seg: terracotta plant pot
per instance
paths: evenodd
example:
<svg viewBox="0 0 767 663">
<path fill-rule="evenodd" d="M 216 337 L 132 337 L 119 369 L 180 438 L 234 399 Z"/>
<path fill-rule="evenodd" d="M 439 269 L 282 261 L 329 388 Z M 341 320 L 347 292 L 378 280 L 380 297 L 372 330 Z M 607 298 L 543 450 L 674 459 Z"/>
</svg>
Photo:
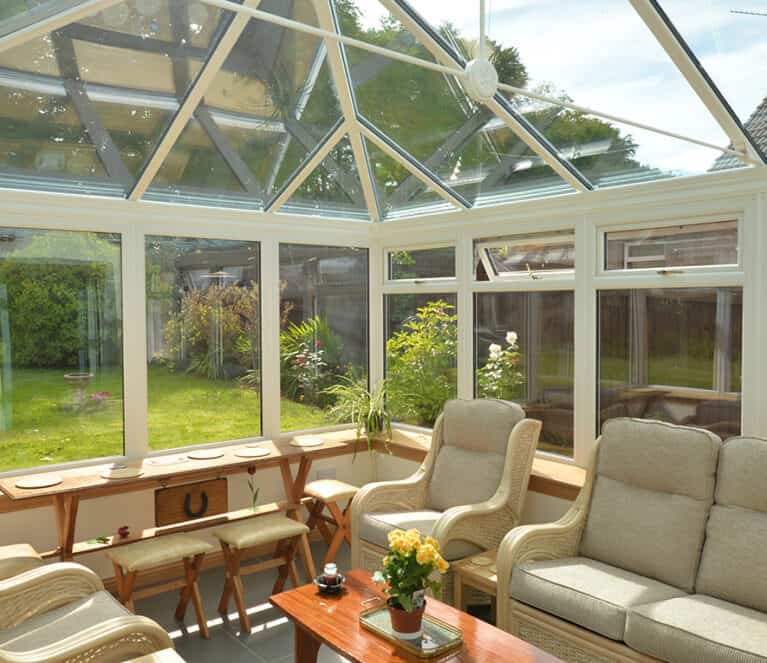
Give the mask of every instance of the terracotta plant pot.
<svg viewBox="0 0 767 663">
<path fill-rule="evenodd" d="M 417 639 L 421 637 L 422 633 L 422 622 L 425 609 L 425 602 L 422 606 L 411 613 L 400 608 L 395 607 L 390 604 L 388 605 L 391 621 L 392 629 L 395 636 L 405 639 Z"/>
</svg>

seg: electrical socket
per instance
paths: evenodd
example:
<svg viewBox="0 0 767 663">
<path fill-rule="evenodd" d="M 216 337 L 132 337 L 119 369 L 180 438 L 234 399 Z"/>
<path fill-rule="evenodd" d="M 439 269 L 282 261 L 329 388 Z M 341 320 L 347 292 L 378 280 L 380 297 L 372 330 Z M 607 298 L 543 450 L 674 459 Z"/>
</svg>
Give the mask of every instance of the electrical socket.
<svg viewBox="0 0 767 663">
<path fill-rule="evenodd" d="M 318 469 L 316 475 L 318 480 L 329 479 L 336 479 L 336 468 L 326 468 L 324 469 Z"/>
</svg>

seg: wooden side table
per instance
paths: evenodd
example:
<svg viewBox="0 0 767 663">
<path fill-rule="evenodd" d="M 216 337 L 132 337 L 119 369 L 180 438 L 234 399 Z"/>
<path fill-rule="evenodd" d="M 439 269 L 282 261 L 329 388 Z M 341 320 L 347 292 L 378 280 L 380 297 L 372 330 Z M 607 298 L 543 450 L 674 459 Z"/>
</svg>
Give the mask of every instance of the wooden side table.
<svg viewBox="0 0 767 663">
<path fill-rule="evenodd" d="M 469 587 L 475 589 L 491 596 L 491 622 L 496 623 L 497 570 L 496 562 L 497 550 L 480 553 L 451 564 L 454 577 L 454 603 L 456 608 L 462 611 L 467 611 L 465 587 Z"/>
</svg>

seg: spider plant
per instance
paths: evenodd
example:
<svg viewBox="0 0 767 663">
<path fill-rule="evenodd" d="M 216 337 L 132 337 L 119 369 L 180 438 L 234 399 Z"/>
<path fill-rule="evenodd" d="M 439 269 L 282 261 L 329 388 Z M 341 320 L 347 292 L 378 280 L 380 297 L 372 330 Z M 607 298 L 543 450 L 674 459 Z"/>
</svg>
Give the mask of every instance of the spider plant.
<svg viewBox="0 0 767 663">
<path fill-rule="evenodd" d="M 354 423 L 356 427 L 356 439 L 361 440 L 363 432 L 367 443 L 368 452 L 373 450 L 373 441 L 382 440 L 387 446 L 392 437 L 391 418 L 387 405 L 387 385 L 386 380 L 381 380 L 373 389 L 368 389 L 367 382 L 358 378 L 343 376 L 340 382 L 326 389 L 325 393 L 333 399 L 334 405 L 328 412 L 328 416 L 337 423 Z"/>
</svg>

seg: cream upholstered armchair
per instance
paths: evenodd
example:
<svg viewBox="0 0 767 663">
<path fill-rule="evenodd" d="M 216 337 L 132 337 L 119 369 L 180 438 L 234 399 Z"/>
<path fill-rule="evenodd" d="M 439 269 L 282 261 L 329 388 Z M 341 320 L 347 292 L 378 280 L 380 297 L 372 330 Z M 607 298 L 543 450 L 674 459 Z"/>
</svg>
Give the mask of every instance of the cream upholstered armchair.
<svg viewBox="0 0 767 663">
<path fill-rule="evenodd" d="M 447 560 L 455 561 L 480 552 L 496 548 L 506 533 L 519 523 L 541 426 L 540 422 L 526 418 L 523 409 L 514 403 L 496 400 L 452 400 L 447 403 L 433 430 L 431 447 L 422 465 L 406 480 L 368 484 L 359 490 L 351 505 L 352 566 L 373 571 L 379 569 L 388 547 L 387 534 L 393 530 L 414 528 L 437 539 Z M 452 580 L 449 572 L 444 584 L 445 600 L 452 600 Z"/>
<path fill-rule="evenodd" d="M 83 663 L 92 661 L 102 663 L 119 663 L 147 654 L 173 647 L 170 637 L 159 625 L 149 619 L 131 614 L 105 590 L 99 577 L 84 566 L 72 563 L 56 563 L 25 572 L 0 582 L 0 663 Z"/>
</svg>

